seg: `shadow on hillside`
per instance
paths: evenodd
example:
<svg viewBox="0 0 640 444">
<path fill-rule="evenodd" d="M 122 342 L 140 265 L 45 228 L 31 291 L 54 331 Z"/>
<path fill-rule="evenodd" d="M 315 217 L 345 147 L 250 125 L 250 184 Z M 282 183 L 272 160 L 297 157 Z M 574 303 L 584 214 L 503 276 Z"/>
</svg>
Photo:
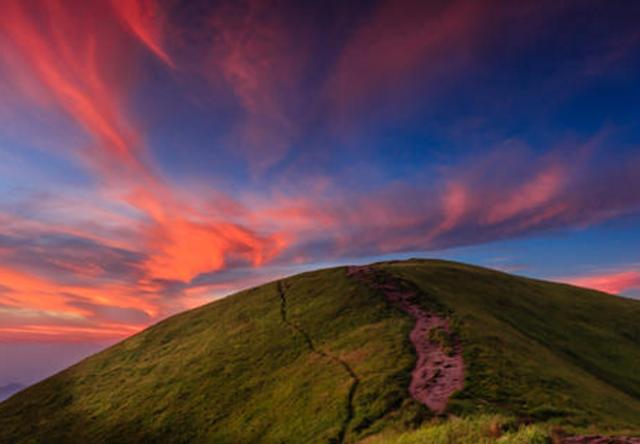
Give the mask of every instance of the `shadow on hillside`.
<svg viewBox="0 0 640 444">
<path fill-rule="evenodd" d="M 135 444 L 142 443 L 167 443 L 167 436 L 171 436 L 174 443 L 190 442 L 193 437 L 185 435 L 185 430 L 152 429 L 149 423 L 154 421 L 152 417 L 144 417 L 146 424 L 142 423 L 142 417 L 127 419 L 122 418 L 107 405 L 101 406 L 95 404 L 83 411 L 82 401 L 74 403 L 74 385 L 66 374 L 58 374 L 53 378 L 46 380 L 26 389 L 0 404 L 0 442 L 17 444 L 24 443 L 60 444 L 93 443 Z"/>
</svg>

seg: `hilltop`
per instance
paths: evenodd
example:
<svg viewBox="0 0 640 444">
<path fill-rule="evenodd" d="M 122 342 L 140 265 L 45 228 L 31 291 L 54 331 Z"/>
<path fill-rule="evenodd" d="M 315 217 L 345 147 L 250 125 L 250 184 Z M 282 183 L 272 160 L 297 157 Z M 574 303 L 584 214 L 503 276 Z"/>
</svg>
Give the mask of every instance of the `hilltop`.
<svg viewBox="0 0 640 444">
<path fill-rule="evenodd" d="M 640 433 L 640 303 L 590 290 L 524 278 L 482 268 L 444 261 L 411 260 L 376 264 L 366 267 L 343 267 L 309 272 L 270 283 L 174 316 L 23 391 L 0 404 L 0 443 L 76 443 L 88 442 L 125 443 L 204 443 L 441 442 L 434 436 L 468 436 L 451 442 L 481 442 L 478 432 L 491 443 L 501 436 L 502 442 L 543 442 L 551 434 Z"/>
</svg>

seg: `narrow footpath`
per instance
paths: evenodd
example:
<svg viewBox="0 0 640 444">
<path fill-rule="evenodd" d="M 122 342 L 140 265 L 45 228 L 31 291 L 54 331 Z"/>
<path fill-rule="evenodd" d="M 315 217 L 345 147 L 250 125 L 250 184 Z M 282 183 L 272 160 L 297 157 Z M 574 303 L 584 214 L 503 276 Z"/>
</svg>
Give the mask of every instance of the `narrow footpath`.
<svg viewBox="0 0 640 444">
<path fill-rule="evenodd" d="M 338 356 L 328 353 L 316 347 L 310 335 L 298 324 L 292 321 L 288 318 L 286 291 L 283 282 L 279 281 L 277 286 L 280 299 L 280 307 L 281 317 L 284 323 L 297 333 L 302 336 L 310 351 L 341 366 L 348 375 L 352 382 L 347 395 L 345 408 L 346 414 L 336 438 L 333 442 L 340 444 L 344 443 L 348 428 L 354 416 L 354 399 L 356 391 L 360 381 L 357 375 L 347 362 L 342 359 Z"/>
<path fill-rule="evenodd" d="M 350 267 L 348 271 L 349 275 L 382 292 L 389 302 L 415 319 L 415 325 L 409 336 L 416 350 L 417 359 L 409 387 L 409 393 L 417 401 L 423 404 L 436 413 L 442 413 L 445 409 L 449 399 L 452 394 L 462 389 L 464 384 L 464 364 L 462 354 L 462 348 L 458 340 L 452 334 L 448 319 L 434 312 L 428 312 L 415 302 L 416 292 L 404 289 L 399 280 L 386 275 L 383 283 L 379 283 L 375 278 L 373 270 L 369 267 Z"/>
</svg>

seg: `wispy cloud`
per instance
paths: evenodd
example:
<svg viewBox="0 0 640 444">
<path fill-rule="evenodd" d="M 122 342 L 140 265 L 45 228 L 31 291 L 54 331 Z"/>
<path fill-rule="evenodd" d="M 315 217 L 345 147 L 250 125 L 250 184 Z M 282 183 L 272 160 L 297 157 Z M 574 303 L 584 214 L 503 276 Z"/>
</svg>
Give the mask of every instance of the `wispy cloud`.
<svg viewBox="0 0 640 444">
<path fill-rule="evenodd" d="M 486 25 L 486 5 L 470 1 L 459 1 L 448 3 L 410 1 L 405 3 L 383 1 L 377 3 L 368 17 L 364 17 L 341 51 L 334 71 L 328 83 L 328 92 L 337 114 L 342 119 L 371 105 L 371 100 L 386 92 L 401 93 L 402 85 L 409 84 L 413 87 L 424 88 L 432 79 L 450 75 L 470 61 L 474 38 Z"/>
<path fill-rule="evenodd" d="M 303 88 L 302 77 L 309 60 L 309 49 L 303 30 L 307 23 L 292 24 L 271 2 L 251 0 L 236 2 L 221 2 L 211 13 L 211 31 L 214 36 L 209 56 L 208 70 L 219 71 L 238 99 L 244 113 L 243 119 L 232 135 L 228 143 L 248 160 L 254 173 L 259 174 L 275 164 L 285 156 L 299 134 L 309 108 L 309 98 L 313 95 Z"/>
<path fill-rule="evenodd" d="M 417 179 L 387 187 L 368 196 L 352 196 L 333 190 L 322 196 L 315 195 L 314 200 L 306 200 L 299 195 L 270 209 L 268 214 L 287 214 L 287 232 L 296 233 L 298 228 L 305 235 L 292 248 L 309 249 L 317 254 L 359 255 L 411 250 L 425 250 L 475 244 L 579 226 L 586 226 L 614 217 L 640 211 L 640 197 L 630 190 L 640 190 L 640 184 L 634 171 L 640 159 L 633 156 L 605 165 L 585 153 L 580 161 L 574 153 L 570 158 L 560 152 L 541 156 L 525 151 L 518 153 L 498 149 L 480 158 L 473 157 L 455 167 L 444 169 L 436 180 L 422 186 Z M 580 145 L 564 151 L 570 153 L 581 152 Z"/>
<path fill-rule="evenodd" d="M 167 65 L 172 68 L 176 66 L 164 47 L 167 22 L 165 12 L 160 6 L 156 0 L 135 0 L 125 1 L 111 0 L 113 7 L 117 13 L 117 15 L 127 27 L 140 41 L 144 45 L 161 60 Z"/>
<path fill-rule="evenodd" d="M 206 203 L 195 197 L 186 199 L 157 173 L 147 154 L 143 136 L 128 107 L 133 79 L 127 78 L 115 66 L 132 61 L 133 56 L 127 34 L 119 24 L 122 19 L 134 29 L 134 34 L 165 62 L 170 59 L 160 49 L 155 25 L 158 15 L 150 11 L 152 3 L 138 4 L 130 9 L 110 8 L 108 2 L 96 5 L 48 0 L 37 8 L 25 2 L 7 2 L 2 18 L 4 38 L 21 56 L 20 62 L 30 70 L 40 92 L 46 95 L 42 103 L 53 102 L 72 117 L 96 142 L 86 151 L 74 152 L 96 175 L 100 193 L 138 212 L 129 221 L 139 243 L 130 252 L 110 248 L 79 237 L 56 237 L 44 232 L 31 233 L 31 238 L 16 236 L 5 239 L 6 257 L 11 264 L 36 272 L 48 267 L 47 274 L 55 275 L 56 270 L 86 281 L 85 287 L 62 284 L 59 279 L 31 278 L 21 270 L 3 269 L 10 295 L 4 295 L 15 307 L 44 308 L 87 316 L 89 305 L 140 309 L 152 317 L 159 317 L 161 302 L 151 303 L 153 293 L 161 293 L 164 281 L 188 282 L 199 274 L 225 267 L 229 261 L 242 261 L 258 267 L 283 248 L 277 234 L 261 235 L 222 214 L 206 210 Z M 115 263 L 108 259 L 114 253 L 122 272 L 132 272 L 130 277 L 120 276 L 120 285 L 104 284 L 95 288 L 93 281 L 106 272 L 114 279 Z M 69 293 L 87 301 L 82 306 L 69 303 Z M 128 255 L 134 260 L 129 268 L 122 259 Z"/>
</svg>

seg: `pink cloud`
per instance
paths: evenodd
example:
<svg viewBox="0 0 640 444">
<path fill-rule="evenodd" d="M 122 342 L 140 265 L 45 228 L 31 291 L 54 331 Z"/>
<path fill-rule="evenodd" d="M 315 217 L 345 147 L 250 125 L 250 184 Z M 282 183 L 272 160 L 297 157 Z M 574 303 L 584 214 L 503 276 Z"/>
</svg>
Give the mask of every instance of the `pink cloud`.
<svg viewBox="0 0 640 444">
<path fill-rule="evenodd" d="M 526 151 L 506 159 L 499 150 L 479 162 L 474 159 L 443 170 L 429 182 L 393 183 L 367 194 L 350 193 L 325 180 L 319 186 L 310 180 L 308 187 L 279 188 L 276 194 L 265 193 L 253 196 L 244 203 L 214 192 L 206 200 L 205 193 L 194 194 L 159 181 L 149 182 L 154 188 L 132 190 L 123 202 L 141 213 L 136 218 L 105 218 L 103 223 L 127 226 L 132 233 L 112 243 L 109 230 L 95 230 L 103 235 L 92 238 L 84 236 L 94 230 L 68 219 L 66 229 L 52 230 L 47 224 L 4 215 L 3 233 L 11 242 L 0 246 L 0 264 L 21 264 L 22 269 L 2 268 L 7 289 L 0 296 L 0 303 L 12 309 L 12 318 L 24 320 L 4 332 L 18 338 L 20 325 L 25 325 L 24 337 L 36 339 L 37 325 L 53 325 L 50 317 L 79 316 L 84 320 L 73 329 L 51 330 L 63 333 L 105 325 L 105 334 L 112 335 L 116 321 L 131 313 L 144 313 L 149 317 L 139 323 L 124 323 L 123 332 L 219 294 L 239 262 L 250 269 L 277 264 L 287 265 L 345 257 L 435 249 L 474 244 L 594 223 L 616 215 L 640 210 L 639 194 L 624 191 L 638 189 L 634 157 L 607 166 L 588 161 L 570 164 L 562 155 L 540 157 Z M 619 273 L 608 281 L 592 276 L 580 284 L 618 292 L 632 287 L 637 274 Z M 242 287 L 242 282 L 258 282 L 245 271 L 233 278 L 233 286 Z M 506 166 L 517 175 L 485 174 Z M 25 263 L 18 261 L 20 251 L 35 251 Z M 40 324 L 25 320 L 28 313 L 39 313 Z M 63 246 L 51 242 L 51 238 L 64 240 Z M 44 236 L 44 243 L 30 241 Z M 97 216 L 105 209 L 95 208 Z M 32 310 L 20 314 L 17 309 Z"/>
<path fill-rule="evenodd" d="M 469 192 L 463 184 L 455 182 L 448 183 L 444 192 L 441 197 L 442 203 L 442 221 L 430 231 L 427 237 L 433 239 L 446 232 L 454 228 L 459 222 L 464 215 L 470 205 L 469 198 Z"/>
<path fill-rule="evenodd" d="M 566 178 L 567 174 L 562 165 L 554 164 L 537 173 L 530 181 L 523 183 L 520 187 L 516 188 L 506 200 L 502 202 L 497 202 L 489 211 L 486 221 L 489 225 L 501 222 L 526 211 L 529 211 L 549 203 L 552 199 L 556 198 L 563 188 L 563 183 Z M 547 219 L 543 212 L 541 220 Z M 551 215 L 555 212 L 551 211 Z"/>
<path fill-rule="evenodd" d="M 594 289 L 613 294 L 623 294 L 631 290 L 636 290 L 640 289 L 640 272 L 636 266 L 630 269 L 590 274 L 579 276 L 568 277 L 557 279 L 561 281 L 572 285 Z"/>
<path fill-rule="evenodd" d="M 429 184 L 417 185 L 420 180 L 412 179 L 413 187 L 398 183 L 364 195 L 351 196 L 348 192 L 330 187 L 321 194 L 315 193 L 313 199 L 304 198 L 305 190 L 299 190 L 288 199 L 284 198 L 271 202 L 267 218 L 280 214 L 287 215 L 282 229 L 294 238 L 291 248 L 313 245 L 320 250 L 323 244 L 326 254 L 342 256 L 428 250 L 480 243 L 580 225 L 585 226 L 624 214 L 640 211 L 640 195 L 629 190 L 640 190 L 640 184 L 633 168 L 640 160 L 633 157 L 607 165 L 599 164 L 585 156 L 567 158 L 559 152 L 552 156 L 537 156 L 525 150 L 508 157 L 499 149 L 479 159 L 472 158 L 460 165 L 442 170 L 437 179 L 432 177 Z M 580 151 L 581 147 L 574 147 L 571 151 Z M 614 177 L 615 181 L 604 179 Z"/>
</svg>

